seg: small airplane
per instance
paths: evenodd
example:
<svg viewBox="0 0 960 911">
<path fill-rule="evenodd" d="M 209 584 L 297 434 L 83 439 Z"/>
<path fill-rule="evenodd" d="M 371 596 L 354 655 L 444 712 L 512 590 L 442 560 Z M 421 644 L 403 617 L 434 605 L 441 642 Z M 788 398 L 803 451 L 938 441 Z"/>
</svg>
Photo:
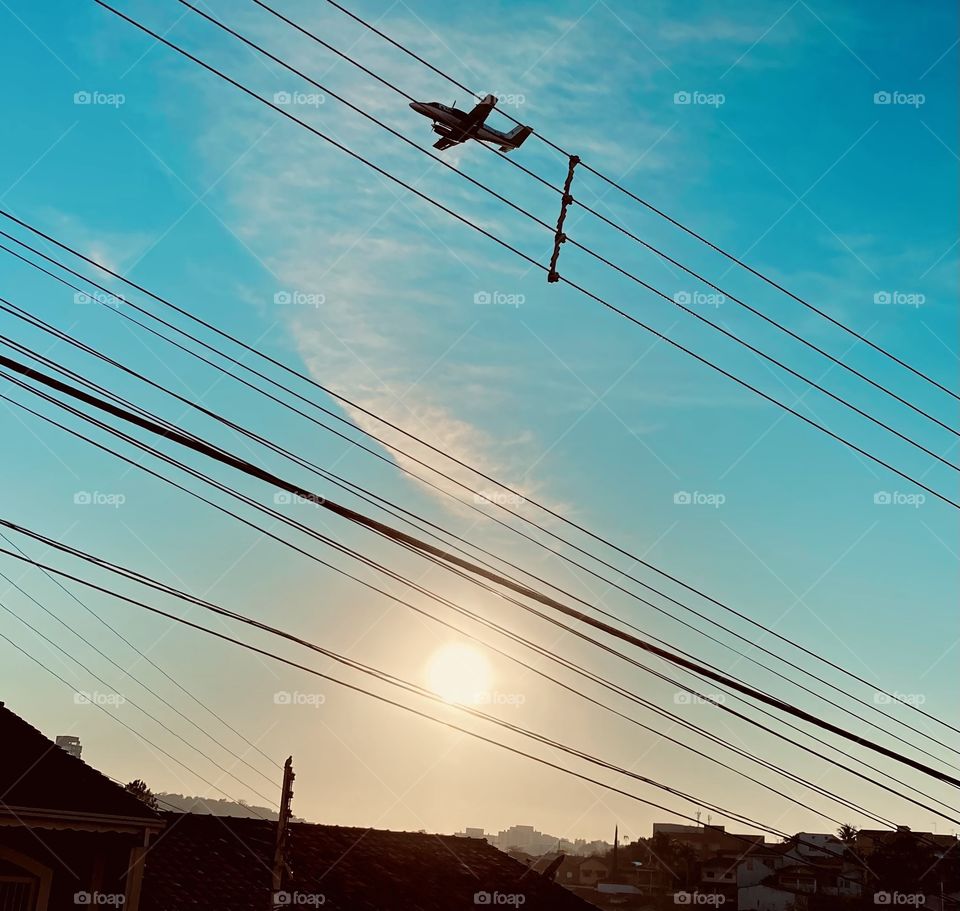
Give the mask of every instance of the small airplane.
<svg viewBox="0 0 960 911">
<path fill-rule="evenodd" d="M 531 126 L 517 126 L 506 134 L 485 125 L 485 120 L 496 104 L 496 96 L 489 94 L 470 111 L 464 111 L 435 102 L 412 102 L 410 106 L 414 111 L 433 120 L 433 130 L 442 137 L 432 146 L 441 151 L 471 139 L 498 145 L 501 152 L 508 152 L 518 148 L 533 131 Z"/>
</svg>

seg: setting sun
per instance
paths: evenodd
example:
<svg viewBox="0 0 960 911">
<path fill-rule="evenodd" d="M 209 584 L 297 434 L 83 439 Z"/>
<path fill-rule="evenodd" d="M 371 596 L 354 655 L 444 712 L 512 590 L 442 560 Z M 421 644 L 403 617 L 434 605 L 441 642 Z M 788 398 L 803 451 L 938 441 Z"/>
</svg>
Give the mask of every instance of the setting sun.
<svg viewBox="0 0 960 911">
<path fill-rule="evenodd" d="M 489 691 L 491 683 L 491 670 L 486 658 L 474 647 L 459 643 L 450 643 L 436 650 L 429 659 L 426 671 L 428 687 L 446 701 L 452 703 L 470 704 L 482 700 L 483 695 Z"/>
</svg>

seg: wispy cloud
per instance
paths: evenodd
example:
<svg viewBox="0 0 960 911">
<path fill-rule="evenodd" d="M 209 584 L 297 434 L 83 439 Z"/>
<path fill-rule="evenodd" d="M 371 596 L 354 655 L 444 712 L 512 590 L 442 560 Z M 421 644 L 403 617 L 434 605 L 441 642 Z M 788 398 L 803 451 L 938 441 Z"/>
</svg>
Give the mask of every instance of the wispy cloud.
<svg viewBox="0 0 960 911">
<path fill-rule="evenodd" d="M 231 223 L 283 284 L 276 292 L 298 292 L 305 304 L 278 310 L 302 358 L 315 375 L 367 408 L 413 430 L 456 458 L 508 479 L 521 477 L 540 454 L 534 438 L 511 430 L 498 420 L 493 403 L 503 401 L 510 382 L 510 367 L 487 348 L 478 357 L 473 294 L 494 288 L 518 287 L 526 267 L 491 254 L 492 245 L 383 177 L 371 173 L 300 129 L 282 124 L 269 144 L 255 150 L 225 181 Z M 681 168 L 662 117 L 633 110 L 626 124 L 610 106 L 596 106 L 597 94 L 619 79 L 675 89 L 672 66 L 659 55 L 669 51 L 675 63 L 708 43 L 724 60 L 733 59 L 762 34 L 761 23 L 717 18 L 709 30 L 690 33 L 682 20 L 649 22 L 635 15 L 626 24 L 600 4 L 581 16 L 546 17 L 532 25 L 510 10 L 478 27 L 474 16 L 447 23 L 443 33 L 400 2 L 378 23 L 399 40 L 477 90 L 511 94 L 522 100 L 509 112 L 560 138 L 570 123 L 590 124 L 577 135 L 577 148 L 615 174 L 665 172 Z M 327 97 L 289 110 L 485 227 L 541 257 L 551 241 L 533 224 L 486 199 L 483 194 Z M 269 17 L 250 18 L 243 27 L 284 58 L 407 134 L 412 127 L 405 100 Z M 436 75 L 332 12 L 313 9 L 292 14 L 329 37 L 414 97 L 468 100 Z M 218 91 L 202 147 L 212 160 L 223 158 L 223 147 L 252 132 L 266 114 Z M 266 66 L 233 49 L 232 62 L 269 97 L 272 91 L 317 91 L 271 64 Z M 446 158 L 509 193 L 523 180 L 478 149 L 463 148 Z M 559 172 L 556 154 L 534 145 L 529 159 Z M 359 411 L 351 415 L 361 426 L 382 434 L 391 446 L 401 442 Z M 413 122 L 413 136 L 425 146 L 430 141 L 426 122 Z M 656 44 L 655 53 L 637 52 L 638 33 Z M 778 28 L 774 42 L 791 40 L 796 24 Z M 493 46 L 511 51 L 490 55 Z"/>
</svg>

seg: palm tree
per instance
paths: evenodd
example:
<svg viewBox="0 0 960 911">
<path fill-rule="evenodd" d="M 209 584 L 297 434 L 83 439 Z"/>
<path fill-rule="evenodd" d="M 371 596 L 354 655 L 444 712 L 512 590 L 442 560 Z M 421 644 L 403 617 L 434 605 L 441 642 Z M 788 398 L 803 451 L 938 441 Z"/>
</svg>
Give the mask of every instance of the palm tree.
<svg viewBox="0 0 960 911">
<path fill-rule="evenodd" d="M 849 824 L 842 824 L 837 830 L 837 835 L 841 842 L 847 845 L 852 844 L 856 839 L 858 829 L 856 827 Z"/>
</svg>

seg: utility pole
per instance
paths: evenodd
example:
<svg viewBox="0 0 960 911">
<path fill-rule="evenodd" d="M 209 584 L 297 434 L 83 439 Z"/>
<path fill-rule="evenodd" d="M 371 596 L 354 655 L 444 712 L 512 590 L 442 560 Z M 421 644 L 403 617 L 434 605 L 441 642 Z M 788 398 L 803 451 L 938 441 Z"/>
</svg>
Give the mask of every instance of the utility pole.
<svg viewBox="0 0 960 911">
<path fill-rule="evenodd" d="M 272 870 L 271 909 L 275 910 L 288 907 L 289 903 L 284 895 L 281 899 L 280 894 L 291 874 L 288 855 L 289 839 L 289 824 L 291 816 L 291 803 L 293 795 L 292 785 L 295 778 L 291 756 L 285 761 L 281 797 L 277 827 L 274 860 Z"/>
</svg>

